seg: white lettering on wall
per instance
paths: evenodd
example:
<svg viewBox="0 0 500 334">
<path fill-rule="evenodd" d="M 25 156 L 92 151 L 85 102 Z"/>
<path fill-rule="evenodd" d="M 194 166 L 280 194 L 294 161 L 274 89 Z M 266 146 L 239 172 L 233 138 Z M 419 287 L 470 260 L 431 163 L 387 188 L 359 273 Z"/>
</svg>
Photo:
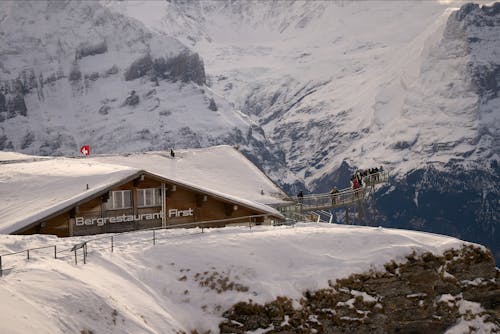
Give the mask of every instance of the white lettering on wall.
<svg viewBox="0 0 500 334">
<path fill-rule="evenodd" d="M 124 214 L 119 216 L 103 217 L 93 217 L 89 218 L 81 217 L 75 217 L 75 226 L 91 226 L 95 225 L 99 226 L 103 226 L 106 224 L 111 224 L 146 220 L 163 219 L 163 214 L 161 211 L 156 213 L 148 213 L 133 215 L 128 215 Z M 174 209 L 168 209 L 168 217 L 171 218 L 194 216 L 194 212 L 192 208 L 184 210 Z"/>
<path fill-rule="evenodd" d="M 108 223 L 115 224 L 113 223 L 129 222 L 147 220 L 159 219 L 163 218 L 163 212 L 159 212 L 155 213 L 149 213 L 133 215 L 128 215 L 124 214 L 119 216 L 105 217 L 94 217 L 90 218 L 78 217 L 75 218 L 75 226 L 91 226 L 93 225 L 102 226 Z"/>
<path fill-rule="evenodd" d="M 168 211 L 168 216 L 169 218 L 174 217 L 180 217 L 193 216 L 194 214 L 193 210 L 194 209 L 190 208 L 186 210 L 170 209 Z"/>
</svg>

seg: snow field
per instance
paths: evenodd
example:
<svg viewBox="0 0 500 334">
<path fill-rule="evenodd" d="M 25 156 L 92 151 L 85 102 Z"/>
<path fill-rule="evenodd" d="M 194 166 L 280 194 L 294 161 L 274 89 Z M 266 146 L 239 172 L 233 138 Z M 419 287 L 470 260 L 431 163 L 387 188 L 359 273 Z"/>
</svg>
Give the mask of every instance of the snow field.
<svg viewBox="0 0 500 334">
<path fill-rule="evenodd" d="M 2 328 L 27 329 L 31 321 L 43 321 L 43 326 L 37 326 L 39 333 L 77 332 L 86 329 L 99 333 L 173 333 L 179 329 L 187 331 L 192 329 L 217 331 L 222 313 L 236 302 L 251 299 L 258 303 L 264 303 L 278 296 L 289 296 L 297 301 L 305 290 L 315 290 L 328 287 L 328 281 L 371 270 L 382 270 L 384 264 L 393 260 L 397 262 L 405 261 L 405 256 L 414 251 L 418 254 L 429 251 L 437 255 L 450 248 L 459 248 L 464 242 L 453 238 L 426 233 L 380 228 L 305 223 L 290 227 L 277 227 L 261 226 L 250 229 L 241 227 L 205 230 L 203 234 L 199 229 L 157 231 L 157 244 L 152 246 L 151 231 L 115 236 L 115 252 L 110 253 L 110 238 L 89 242 L 87 264 L 83 266 L 80 252 L 77 267 L 70 252 L 64 259 L 18 261 L 14 270 L 6 274 L 1 281 L 0 290 L 5 305 L 12 305 L 0 313 Z M 50 236 L 30 236 L 1 236 L 0 245 L 2 253 L 40 245 L 62 243 L 61 249 L 91 237 L 58 239 Z M 20 308 L 28 318 L 18 316 Z"/>
</svg>

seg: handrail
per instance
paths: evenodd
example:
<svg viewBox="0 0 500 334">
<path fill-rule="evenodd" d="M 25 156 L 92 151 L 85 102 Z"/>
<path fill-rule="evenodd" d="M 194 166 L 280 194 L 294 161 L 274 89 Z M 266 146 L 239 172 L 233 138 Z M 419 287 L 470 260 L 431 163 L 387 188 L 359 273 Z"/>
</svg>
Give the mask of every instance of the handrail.
<svg viewBox="0 0 500 334">
<path fill-rule="evenodd" d="M 20 251 L 8 253 L 2 254 L 0 254 L 0 257 L 6 256 L 20 254 L 28 252 L 26 251 L 38 250 L 43 249 L 54 248 L 55 245 L 49 245 L 51 246 L 46 246 L 33 248 L 25 249 Z"/>
<path fill-rule="evenodd" d="M 76 250 L 84 248 L 84 264 L 87 253 L 86 246 L 92 242 L 111 238 L 111 250 L 113 250 L 113 238 L 128 234 L 141 233 L 149 231 L 153 231 L 153 245 L 157 239 L 155 235 L 155 231 L 177 228 L 182 228 L 201 227 L 202 233 L 206 225 L 211 225 L 223 223 L 225 224 L 233 222 L 240 223 L 248 223 L 249 228 L 258 223 L 257 221 L 251 221 L 257 218 L 268 217 L 270 214 L 261 214 L 259 215 L 253 215 L 230 218 L 211 220 L 180 224 L 163 226 L 152 228 L 129 231 L 118 233 L 109 233 L 103 236 L 82 240 L 72 246 L 72 247 L 57 251 L 58 245 L 54 244 L 47 246 L 29 248 L 14 252 L 6 253 L 0 255 L 0 277 L 2 277 L 5 271 L 14 269 L 16 267 L 6 268 L 3 266 L 2 259 L 8 256 L 26 253 L 27 255 L 26 259 L 30 261 L 30 251 L 53 248 L 54 250 L 54 258 L 63 258 L 71 256 L 71 252 L 75 252 L 75 264 L 76 262 Z M 65 252 L 69 252 L 69 254 L 59 257 L 56 255 Z M 83 236 L 79 237 L 83 239 Z"/>
<path fill-rule="evenodd" d="M 286 216 L 291 214 L 293 212 L 301 212 L 326 209 L 338 208 L 357 203 L 364 199 L 367 191 L 368 187 L 388 181 L 388 172 L 384 171 L 384 172 L 373 173 L 363 177 L 361 187 L 356 189 L 347 188 L 340 190 L 336 193 L 326 193 L 305 195 L 300 197 L 298 196 L 291 197 L 292 202 L 276 206 L 276 208 Z"/>
<path fill-rule="evenodd" d="M 364 198 L 367 186 L 371 186 L 388 181 L 388 172 L 380 173 L 371 174 L 363 178 L 364 184 L 362 187 L 354 190 L 349 188 L 343 189 L 335 194 L 324 194 L 306 195 L 300 198 L 294 197 L 292 203 L 282 206 L 278 206 L 278 209 L 284 213 L 286 217 L 291 218 L 296 221 L 304 218 L 303 211 L 318 210 L 335 207 L 339 207 L 354 203 Z M 80 241 L 77 245 L 87 245 L 88 243 L 104 239 L 111 238 L 111 251 L 113 251 L 113 243 L 114 237 L 132 233 L 139 233 L 149 231 L 153 231 L 153 244 L 155 244 L 156 236 L 154 231 L 179 228 L 201 227 L 203 233 L 204 226 L 223 223 L 225 224 L 234 221 L 240 223 L 248 223 L 250 228 L 258 222 L 251 222 L 252 219 L 270 216 L 267 214 L 255 215 L 230 218 L 187 223 L 145 229 L 135 230 L 118 233 L 109 233 L 103 236 Z M 68 252 L 75 252 L 75 264 L 76 262 L 76 253 L 77 249 L 84 248 L 84 263 L 87 252 L 85 247 L 72 247 L 57 251 L 57 244 L 46 246 L 36 247 L 0 255 L 0 278 L 5 270 L 11 270 L 14 268 L 2 268 L 2 259 L 7 256 L 26 253 L 28 261 L 30 258 L 30 251 L 53 248 L 54 250 L 54 258 L 60 258 L 57 254 Z M 69 255 L 64 255 L 63 259 Z"/>
</svg>

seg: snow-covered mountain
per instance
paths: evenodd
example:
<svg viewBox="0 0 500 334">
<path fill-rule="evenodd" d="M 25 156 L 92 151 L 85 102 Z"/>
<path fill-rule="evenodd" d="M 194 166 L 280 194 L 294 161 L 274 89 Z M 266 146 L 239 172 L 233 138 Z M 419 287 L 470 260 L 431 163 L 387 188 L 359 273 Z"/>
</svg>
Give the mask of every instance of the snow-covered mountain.
<svg viewBox="0 0 500 334">
<path fill-rule="evenodd" d="M 402 226 L 449 234 L 490 245 L 500 260 L 498 225 L 499 168 L 500 4 L 483 6 L 456 1 L 119 1 L 103 0 L 99 2 L 0 2 L 0 79 L 5 90 L 0 96 L 0 148 L 34 154 L 73 154 L 82 143 L 90 143 L 97 152 L 121 152 L 185 146 L 194 147 L 223 143 L 237 145 L 275 180 L 292 193 L 303 187 L 313 191 L 325 191 L 334 185 L 346 187 L 348 175 L 355 169 L 383 165 L 393 176 L 390 186 L 378 192 L 379 224 Z"/>
<path fill-rule="evenodd" d="M 458 8 L 438 2 L 375 2 L 271 1 L 161 2 L 103 2 L 114 9 L 142 21 L 152 29 L 174 36 L 197 51 L 205 60 L 209 84 L 262 127 L 267 140 L 283 153 L 283 166 L 291 167 L 290 179 L 283 179 L 283 170 L 276 170 L 282 181 L 294 182 L 298 176 L 312 189 L 318 186 L 317 180 L 340 166 L 343 160 L 356 167 L 369 167 L 383 163 L 399 175 L 432 162 L 448 163 L 451 159 L 484 164 L 499 157 L 491 153 L 500 119 L 492 112 L 500 105 L 493 92 L 486 101 L 480 98 L 481 89 L 494 90 L 495 72 L 498 61 L 498 21 L 495 8 L 482 10 L 472 5 L 463 9 L 460 14 L 449 15 Z M 490 86 L 482 87 L 481 75 Z"/>
<path fill-rule="evenodd" d="M 189 2 L 172 0 L 164 2 L 102 2 L 113 10 L 138 19 L 153 30 L 176 37 L 201 55 L 205 61 L 208 85 L 257 123 L 264 144 L 273 154 L 271 158 L 252 147 L 246 148 L 248 154 L 269 174 L 293 193 L 303 186 L 312 191 L 327 191 L 334 185 L 347 186 L 348 176 L 354 169 L 383 165 L 390 170 L 393 177 L 391 186 L 381 191 L 378 205 L 382 214 L 381 223 L 444 233 L 484 243 L 494 248 L 499 259 L 498 238 L 499 208 L 497 203 L 499 182 L 500 99 L 498 95 L 500 83 L 500 3 L 484 6 L 456 1 L 361 2 L 351 1 L 237 1 Z"/>
<path fill-rule="evenodd" d="M 225 138 L 246 133 L 252 123 L 246 116 L 234 111 L 228 103 L 204 85 L 206 79 L 202 59 L 176 39 L 152 32 L 137 21 L 112 12 L 95 1 L 7 1 L 0 4 L 0 149 L 39 154 L 76 154 L 81 144 L 90 144 L 94 152 L 126 152 L 178 146 L 207 146 L 231 140 Z"/>
</svg>

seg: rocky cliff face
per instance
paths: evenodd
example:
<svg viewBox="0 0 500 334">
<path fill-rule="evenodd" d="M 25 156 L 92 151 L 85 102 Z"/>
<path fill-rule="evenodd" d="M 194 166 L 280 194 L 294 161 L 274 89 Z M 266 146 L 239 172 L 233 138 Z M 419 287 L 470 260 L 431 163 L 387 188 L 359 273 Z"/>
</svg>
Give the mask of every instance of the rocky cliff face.
<svg viewBox="0 0 500 334">
<path fill-rule="evenodd" d="M 180 147 L 198 147 L 224 143 L 233 144 L 238 135 L 240 144 L 247 144 L 255 140 L 246 136 L 250 130 L 251 122 L 231 107 L 229 103 L 206 87 L 205 63 L 199 55 L 174 38 L 151 31 L 138 21 L 113 12 L 96 2 L 48 1 L 5 1 L 0 3 L 0 130 L 0 150 L 10 150 L 43 155 L 76 155 L 81 145 L 90 144 L 94 153 L 139 151 Z"/>
<path fill-rule="evenodd" d="M 486 323 L 484 330 L 493 333 L 500 332 L 500 271 L 496 269 L 490 251 L 469 246 L 457 250 L 446 251 L 443 256 L 435 256 L 429 253 L 418 256 L 414 254 L 408 256 L 406 264 L 392 262 L 385 265 L 386 271 L 357 274 L 330 283 L 330 288 L 316 291 L 306 291 L 298 306 L 285 296 L 264 305 L 255 304 L 251 301 L 238 303 L 224 313 L 225 321 L 220 324 L 221 333 L 242 333 L 258 330 L 263 333 L 442 333 L 456 325 L 457 331 L 474 332 L 474 324 L 479 321 Z"/>
<path fill-rule="evenodd" d="M 391 226 L 423 230 L 451 235 L 464 239 L 481 243 L 491 248 L 496 259 L 500 260 L 500 236 L 498 228 L 500 221 L 500 208 L 497 199 L 499 197 L 500 171 L 497 160 L 500 155 L 500 120 L 497 115 L 500 105 L 500 58 L 496 55 L 500 54 L 500 3 L 496 3 L 491 6 L 480 6 L 476 4 L 467 4 L 451 14 L 447 21 L 441 42 L 433 52 L 443 54 L 444 59 L 451 59 L 459 64 L 458 69 L 463 75 L 463 87 L 449 98 L 454 99 L 461 95 L 474 94 L 475 97 L 470 107 L 473 112 L 468 117 L 476 120 L 466 128 L 473 130 L 470 135 L 461 137 L 454 141 L 436 143 L 434 150 L 438 152 L 455 151 L 455 156 L 445 163 L 429 163 L 426 168 L 417 168 L 402 177 L 395 178 L 391 188 L 381 189 L 379 205 L 383 214 L 382 223 Z M 456 87 L 460 84 L 454 80 L 443 84 Z M 443 112 L 463 113 L 463 109 L 456 109 Z M 463 147 L 473 145 L 459 153 L 458 147 Z"/>
</svg>

